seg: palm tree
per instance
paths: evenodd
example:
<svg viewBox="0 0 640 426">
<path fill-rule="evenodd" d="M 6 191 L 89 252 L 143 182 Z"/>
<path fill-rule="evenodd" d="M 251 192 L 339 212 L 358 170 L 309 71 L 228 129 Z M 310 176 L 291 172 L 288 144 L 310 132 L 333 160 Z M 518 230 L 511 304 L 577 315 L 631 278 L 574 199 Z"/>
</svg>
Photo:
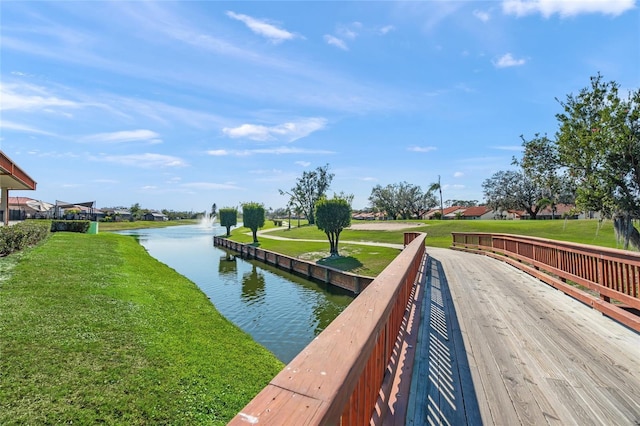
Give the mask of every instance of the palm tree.
<svg viewBox="0 0 640 426">
<path fill-rule="evenodd" d="M 440 179 L 440 175 L 438 175 L 438 182 L 432 183 L 429 188 L 429 192 L 439 191 L 440 199 L 440 210 L 441 216 L 440 214 L 440 219 L 444 219 L 443 210 L 443 204 L 442 189 Z"/>
</svg>

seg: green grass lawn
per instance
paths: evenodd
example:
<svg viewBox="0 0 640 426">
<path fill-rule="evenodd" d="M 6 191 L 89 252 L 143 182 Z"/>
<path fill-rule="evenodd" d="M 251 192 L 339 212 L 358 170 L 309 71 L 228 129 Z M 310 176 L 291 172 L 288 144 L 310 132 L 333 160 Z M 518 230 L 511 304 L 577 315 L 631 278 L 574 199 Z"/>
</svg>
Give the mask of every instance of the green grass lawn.
<svg viewBox="0 0 640 426">
<path fill-rule="evenodd" d="M 349 244 L 348 241 L 367 241 L 402 244 L 404 231 L 427 232 L 426 246 L 446 248 L 452 245 L 452 232 L 482 232 L 515 234 L 567 241 L 613 248 L 617 246 L 612 223 L 608 220 L 600 223 L 596 220 L 512 221 L 477 220 L 473 221 L 456 220 L 432 221 L 402 221 L 414 223 L 417 227 L 399 231 L 376 231 L 346 229 L 340 235 L 339 251 L 342 257 L 329 259 L 329 245 L 326 235 L 315 226 L 304 226 L 287 229 L 270 231 L 268 234 L 289 239 L 288 241 L 271 240 L 266 237 L 259 237 L 259 246 L 265 249 L 296 257 L 309 253 L 308 259 L 339 269 L 363 275 L 376 276 L 397 256 L 398 250 L 388 248 Z M 252 243 L 252 236 L 247 234 L 250 230 L 241 227 L 232 231 L 232 239 L 244 243 Z M 323 241 L 319 242 L 295 241 L 304 239 Z"/>
<path fill-rule="evenodd" d="M 166 221 L 135 221 L 131 222 L 127 221 L 117 222 L 100 222 L 98 226 L 100 232 L 118 231 L 134 229 L 151 228 L 157 228 L 173 226 L 190 225 L 199 223 L 198 219 L 182 219 L 184 220 Z"/>
<path fill-rule="evenodd" d="M 152 258 L 133 238 L 106 233 L 95 235 L 56 233 L 38 247 L 0 259 L 0 424 L 195 424 L 225 424 L 251 400 L 283 366 L 273 355 L 220 315 L 196 285 L 168 267 Z"/>
</svg>

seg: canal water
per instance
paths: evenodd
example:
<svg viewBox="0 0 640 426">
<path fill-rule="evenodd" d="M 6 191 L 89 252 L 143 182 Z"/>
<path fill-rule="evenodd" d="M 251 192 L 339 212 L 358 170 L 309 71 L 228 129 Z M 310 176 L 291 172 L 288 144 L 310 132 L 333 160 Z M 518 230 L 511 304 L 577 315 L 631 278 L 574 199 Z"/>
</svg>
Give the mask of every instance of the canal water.
<svg viewBox="0 0 640 426">
<path fill-rule="evenodd" d="M 118 233 L 135 236 L 141 245 L 155 258 L 169 266 L 198 285 L 210 299 L 218 311 L 286 363 L 290 361 L 339 314 L 345 309 L 354 298 L 341 290 L 316 283 L 256 261 L 249 261 L 236 257 L 234 253 L 213 246 L 213 235 L 225 235 L 226 230 L 222 227 L 205 224 L 123 231 Z"/>
</svg>

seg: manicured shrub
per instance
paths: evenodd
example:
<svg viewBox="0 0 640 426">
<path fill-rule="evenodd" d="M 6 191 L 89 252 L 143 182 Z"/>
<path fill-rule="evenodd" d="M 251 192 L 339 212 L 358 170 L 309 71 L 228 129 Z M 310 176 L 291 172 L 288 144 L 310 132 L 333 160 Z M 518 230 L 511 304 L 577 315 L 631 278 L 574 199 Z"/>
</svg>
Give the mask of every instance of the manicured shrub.
<svg viewBox="0 0 640 426">
<path fill-rule="evenodd" d="M 29 246 L 35 245 L 46 238 L 50 234 L 51 223 L 48 221 L 24 221 L 11 226 L 6 226 L 0 227 L 0 255 L 6 255 L 23 249 Z"/>
<path fill-rule="evenodd" d="M 51 223 L 51 232 L 69 232 L 86 233 L 89 229 L 90 225 L 90 221 L 86 220 L 53 220 Z"/>
</svg>

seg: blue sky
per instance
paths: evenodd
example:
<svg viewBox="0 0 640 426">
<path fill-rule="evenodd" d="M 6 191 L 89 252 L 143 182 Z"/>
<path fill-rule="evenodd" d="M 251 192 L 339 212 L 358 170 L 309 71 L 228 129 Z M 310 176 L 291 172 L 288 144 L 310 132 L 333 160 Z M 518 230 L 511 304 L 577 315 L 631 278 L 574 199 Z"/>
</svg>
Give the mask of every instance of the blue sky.
<svg viewBox="0 0 640 426">
<path fill-rule="evenodd" d="M 444 199 L 482 200 L 481 182 L 497 171 L 509 169 L 512 157 L 520 155 L 520 134 L 530 139 L 537 132 L 553 135 L 557 128 L 558 100 L 589 85 L 589 78 L 600 72 L 606 81 L 615 80 L 626 91 L 640 86 L 640 12 L 635 0 L 562 0 L 450 1 L 398 2 L 251 2 L 1 1 L 0 79 L 1 85 L 0 148 L 38 182 L 37 191 L 12 191 L 9 195 L 70 202 L 95 201 L 99 207 L 140 205 L 145 208 L 200 211 L 255 201 L 273 209 L 287 205 L 277 189 L 289 190 L 304 171 L 328 164 L 335 175 L 330 192 L 353 193 L 355 209 L 367 207 L 372 187 L 405 181 L 426 189 L 441 176 Z"/>
</svg>

